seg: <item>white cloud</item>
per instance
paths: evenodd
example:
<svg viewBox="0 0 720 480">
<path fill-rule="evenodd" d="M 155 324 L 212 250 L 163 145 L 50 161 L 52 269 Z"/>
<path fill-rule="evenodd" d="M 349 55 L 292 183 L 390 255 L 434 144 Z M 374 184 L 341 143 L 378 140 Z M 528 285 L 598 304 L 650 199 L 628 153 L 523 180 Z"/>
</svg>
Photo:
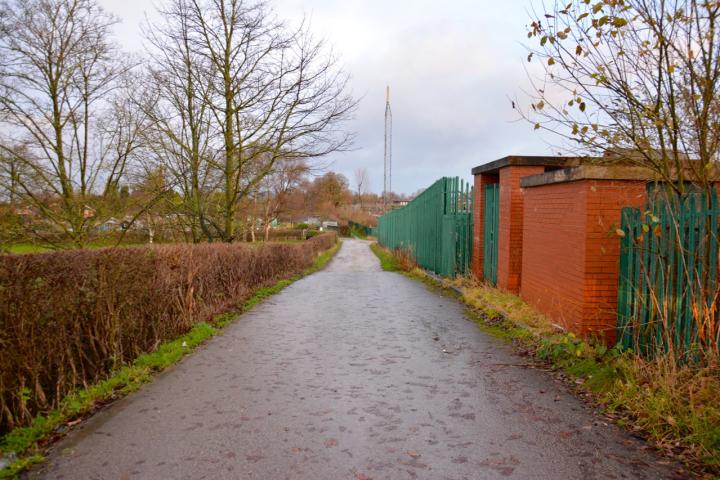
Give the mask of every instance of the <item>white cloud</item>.
<svg viewBox="0 0 720 480">
<path fill-rule="evenodd" d="M 276 0 L 272 3 L 280 17 L 292 23 L 308 18 L 315 34 L 328 40 L 352 77 L 351 88 L 362 100 L 355 120 L 349 127 L 358 133 L 357 150 L 334 155 L 332 168 L 351 178 L 353 170 L 364 165 L 370 172 L 373 191 L 382 190 L 383 128 L 385 84 L 391 84 L 394 119 L 394 161 L 393 184 L 396 190 L 409 193 L 428 185 L 443 175 L 460 175 L 469 180 L 472 166 L 510 154 L 544 154 L 550 152 L 540 136 L 527 123 L 517 122 L 508 97 L 517 96 L 528 84 L 523 64 L 526 55 L 524 46 L 529 0 L 490 1 L 486 0 L 453 0 L 438 2 L 433 0 L 399 1 Z M 141 45 L 139 26 L 146 14 L 157 19 L 153 8 L 144 0 L 100 0 L 105 7 L 124 19 L 117 32 L 126 48 L 138 51 Z"/>
</svg>

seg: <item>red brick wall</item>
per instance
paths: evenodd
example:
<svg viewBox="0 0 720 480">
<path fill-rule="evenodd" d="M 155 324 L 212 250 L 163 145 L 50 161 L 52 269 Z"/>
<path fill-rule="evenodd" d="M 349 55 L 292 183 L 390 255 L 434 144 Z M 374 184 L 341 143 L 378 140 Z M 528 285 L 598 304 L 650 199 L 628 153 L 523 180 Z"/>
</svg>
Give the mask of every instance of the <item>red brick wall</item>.
<svg viewBox="0 0 720 480">
<path fill-rule="evenodd" d="M 559 324 L 581 335 L 596 333 L 605 336 L 610 343 L 614 341 L 619 260 L 619 239 L 614 232 L 619 225 L 621 209 L 626 206 L 643 206 L 646 198 L 644 182 L 600 180 L 587 180 L 529 188 L 525 190 L 524 222 L 521 296 Z"/>
<path fill-rule="evenodd" d="M 479 280 L 483 280 L 484 240 L 484 210 L 485 206 L 484 199 L 484 186 L 490 184 L 498 183 L 499 180 L 497 175 L 483 174 L 474 176 L 474 196 L 473 229 L 473 247 L 471 269 L 473 273 Z"/>
<path fill-rule="evenodd" d="M 500 184 L 500 203 L 499 220 L 497 286 L 502 289 L 517 293 L 520 289 L 521 279 L 523 243 L 523 209 L 524 199 L 523 190 L 520 186 L 520 179 L 523 177 L 544 172 L 545 168 L 541 166 L 510 166 L 500 170 L 499 180 Z"/>
<path fill-rule="evenodd" d="M 645 182 L 629 181 L 611 181 L 583 181 L 587 194 L 587 210 L 586 251 L 584 269 L 584 302 L 581 332 L 604 335 L 610 343 L 614 343 L 617 305 L 617 290 L 619 271 L 619 255 L 620 243 L 619 238 L 615 233 L 621 222 L 621 208 L 631 206 L 643 208 L 647 199 Z"/>
<path fill-rule="evenodd" d="M 586 225 L 586 190 L 580 181 L 570 183 L 554 184 L 525 189 L 525 196 L 522 270 L 523 274 L 521 292 L 522 298 L 535 306 L 557 323 L 567 328 L 574 328 L 575 324 L 583 315 L 583 271 L 585 259 L 584 236 Z"/>
</svg>

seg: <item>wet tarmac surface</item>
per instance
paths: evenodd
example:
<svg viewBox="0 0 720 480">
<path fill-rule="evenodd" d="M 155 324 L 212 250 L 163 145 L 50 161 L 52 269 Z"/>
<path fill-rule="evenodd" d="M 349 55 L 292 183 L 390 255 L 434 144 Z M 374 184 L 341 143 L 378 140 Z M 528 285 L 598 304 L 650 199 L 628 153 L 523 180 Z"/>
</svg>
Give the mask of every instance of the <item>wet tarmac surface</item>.
<svg viewBox="0 0 720 480">
<path fill-rule="evenodd" d="M 193 354 L 135 394 L 100 412 L 54 447 L 47 463 L 29 475 L 33 478 L 82 479 L 452 479 L 650 479 L 673 478 L 671 465 L 664 465 L 644 444 L 612 425 L 606 425 L 544 372 L 532 369 L 505 344 L 485 334 L 464 316 L 464 306 L 396 273 L 382 272 L 366 241 L 347 241 L 327 269 L 297 282 L 248 313 Z"/>
</svg>

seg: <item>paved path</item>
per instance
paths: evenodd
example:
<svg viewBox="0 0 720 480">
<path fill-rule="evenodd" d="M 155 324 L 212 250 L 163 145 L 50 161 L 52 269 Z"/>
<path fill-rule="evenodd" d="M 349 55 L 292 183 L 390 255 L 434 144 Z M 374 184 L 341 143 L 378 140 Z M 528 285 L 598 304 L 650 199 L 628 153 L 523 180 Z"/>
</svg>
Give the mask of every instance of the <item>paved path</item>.
<svg viewBox="0 0 720 480">
<path fill-rule="evenodd" d="M 581 403 L 564 392 L 547 374 L 523 367 L 524 360 L 513 355 L 505 344 L 485 334 L 464 317 L 461 304 L 431 292 L 421 284 L 394 273 L 383 272 L 364 241 L 347 241 L 327 269 L 301 280 L 252 310 L 223 333 L 139 392 L 101 412 L 55 447 L 49 461 L 32 477 L 75 479 L 394 479 L 539 479 L 672 478 L 671 470 L 627 434 L 592 417 Z"/>
</svg>

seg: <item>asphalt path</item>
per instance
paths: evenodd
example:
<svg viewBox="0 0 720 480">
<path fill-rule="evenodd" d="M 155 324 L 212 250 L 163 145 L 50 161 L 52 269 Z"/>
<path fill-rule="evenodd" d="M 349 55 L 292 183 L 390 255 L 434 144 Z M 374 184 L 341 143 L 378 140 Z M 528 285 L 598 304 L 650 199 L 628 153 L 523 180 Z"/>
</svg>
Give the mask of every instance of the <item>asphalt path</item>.
<svg viewBox="0 0 720 480">
<path fill-rule="evenodd" d="M 297 282 L 253 309 L 151 384 L 95 415 L 54 447 L 47 462 L 28 476 L 35 478 L 72 479 L 355 479 L 653 479 L 674 478 L 673 469 L 641 442 L 595 415 L 547 373 L 534 368 L 503 342 L 483 332 L 465 317 L 463 305 L 399 274 L 382 271 L 367 242 L 347 239 L 329 267 Z"/>
</svg>

